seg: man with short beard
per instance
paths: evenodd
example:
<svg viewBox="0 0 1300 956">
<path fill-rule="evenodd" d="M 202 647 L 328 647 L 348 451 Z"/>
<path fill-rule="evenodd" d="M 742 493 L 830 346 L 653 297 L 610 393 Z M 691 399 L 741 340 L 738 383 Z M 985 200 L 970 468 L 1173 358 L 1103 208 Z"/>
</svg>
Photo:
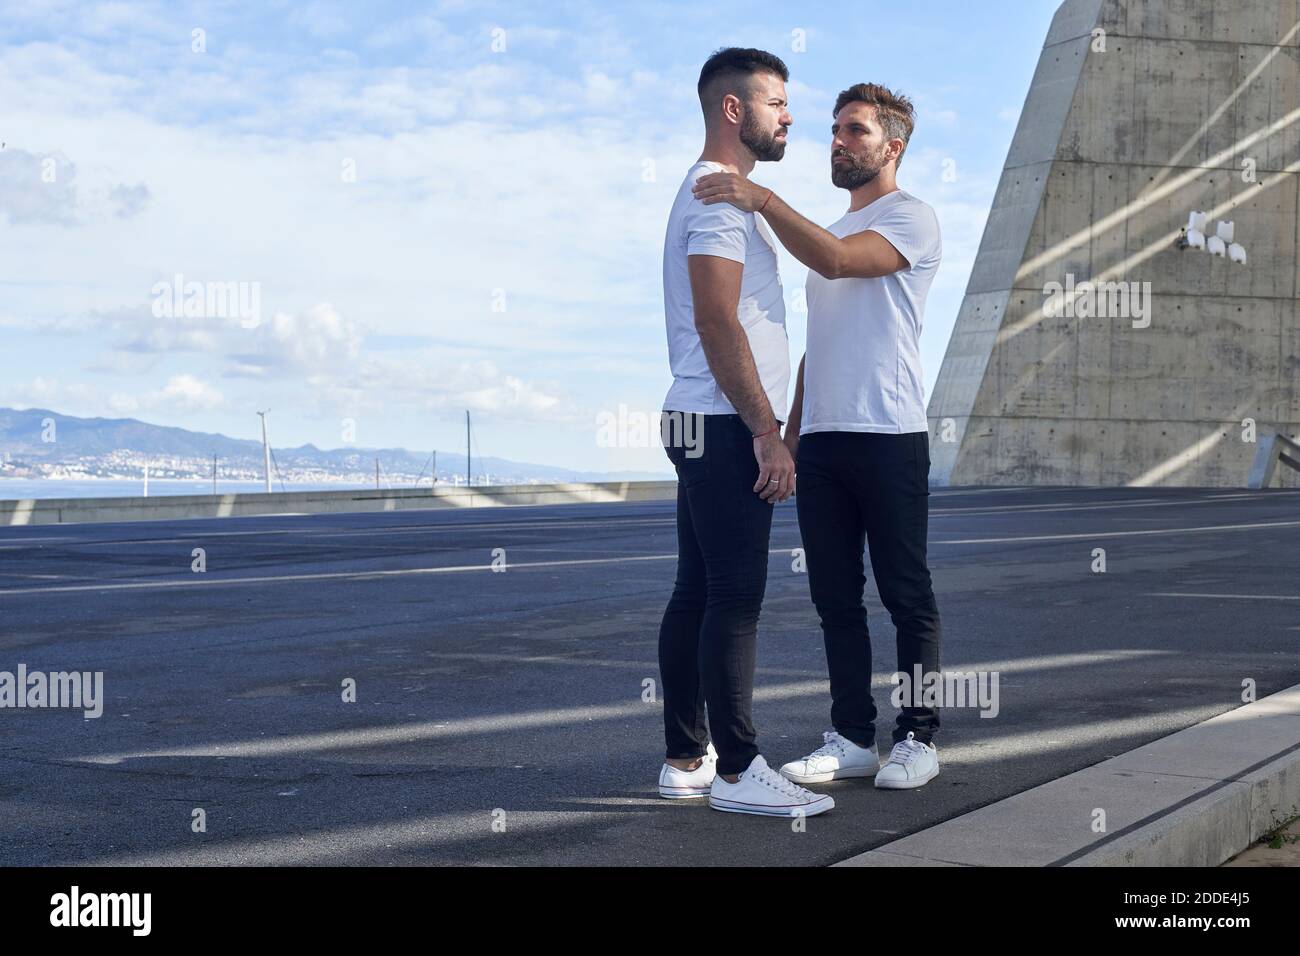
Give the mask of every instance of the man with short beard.
<svg viewBox="0 0 1300 956">
<path fill-rule="evenodd" d="M 659 776 L 659 794 L 669 798 L 707 797 L 714 810 L 791 818 L 819 814 L 834 807 L 831 798 L 814 794 L 770 769 L 759 751 L 751 718 L 757 625 L 766 583 L 773 505 L 793 492 L 794 462 L 779 432 L 786 414 L 790 367 L 783 298 L 774 240 L 754 214 L 728 205 L 704 206 L 690 190 L 700 176 L 725 170 L 743 179 L 757 162 L 782 158 L 791 120 L 786 99 L 787 68 L 778 57 L 760 50 L 731 48 L 718 51 L 704 64 L 697 87 L 706 125 L 705 148 L 678 191 L 668 222 L 663 259 L 665 314 L 673 382 L 664 403 L 664 445 L 678 475 L 677 510 L 678 562 L 674 590 L 660 626 L 659 653 L 664 699 L 666 759 Z M 684 449 L 686 432 L 703 437 L 697 448 Z M 694 416 L 696 429 L 680 428 L 686 415 Z"/>
<path fill-rule="evenodd" d="M 726 173 L 700 178 L 694 192 L 706 205 L 721 202 L 762 213 L 786 248 L 807 267 L 808 337 L 785 440 L 798 463 L 797 505 L 812 598 L 821 619 L 831 684 L 833 730 L 823 734 L 824 745 L 780 771 L 799 784 L 872 776 L 878 788 L 903 789 L 921 786 L 938 774 L 937 752 L 931 741 L 940 724 L 937 710 L 915 697 L 898 713 L 890 758 L 881 766 L 875 744 L 876 708 L 871 695 L 871 650 L 863 597 L 865 542 L 880 595 L 897 629 L 898 669 L 912 677 L 917 666 L 926 674 L 939 672 L 939 618 L 926 560 L 929 454 L 919 343 L 926 297 L 942 254 L 937 217 L 928 205 L 896 186 L 895 174 L 913 130 L 914 112 L 910 101 L 877 84 L 858 84 L 840 93 L 832 115 L 831 182 L 850 193 L 849 211 L 826 230 L 804 218 L 768 189 Z"/>
</svg>

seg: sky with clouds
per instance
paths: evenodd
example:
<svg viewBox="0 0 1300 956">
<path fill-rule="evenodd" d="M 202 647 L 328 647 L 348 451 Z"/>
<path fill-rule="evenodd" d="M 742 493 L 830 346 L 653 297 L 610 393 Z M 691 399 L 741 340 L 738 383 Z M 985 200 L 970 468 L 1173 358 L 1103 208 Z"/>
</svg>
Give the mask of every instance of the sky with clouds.
<svg viewBox="0 0 1300 956">
<path fill-rule="evenodd" d="M 936 207 L 946 253 L 929 300 L 922 344 L 928 394 L 946 347 L 993 194 L 1056 0 L 1011 0 L 996 6 L 941 0 L 914 7 L 895 3 L 419 3 L 311 4 L 66 3 L 25 0 L 0 3 L 0 406 L 44 407 L 79 416 L 125 417 L 248 438 L 259 436 L 257 410 L 269 408 L 273 443 L 340 447 L 351 419 L 357 445 L 462 451 L 465 409 L 475 416 L 476 453 L 583 470 L 669 470 L 661 449 L 599 447 L 600 413 L 659 409 L 669 382 L 660 285 L 663 229 L 674 194 L 701 146 L 703 125 L 694 89 L 701 63 L 720 45 L 762 46 L 787 60 L 793 128 L 784 161 L 759 165 L 752 176 L 823 225 L 841 216 L 848 197 L 829 183 L 829 112 L 839 89 L 872 80 L 910 94 L 919 116 L 898 183 Z M 228 303 L 196 314 L 159 314 L 178 278 L 243 292 L 258 308 L 256 322 Z M 798 310 L 806 269 L 786 255 L 782 262 L 793 361 L 803 352 L 806 316 Z"/>
</svg>

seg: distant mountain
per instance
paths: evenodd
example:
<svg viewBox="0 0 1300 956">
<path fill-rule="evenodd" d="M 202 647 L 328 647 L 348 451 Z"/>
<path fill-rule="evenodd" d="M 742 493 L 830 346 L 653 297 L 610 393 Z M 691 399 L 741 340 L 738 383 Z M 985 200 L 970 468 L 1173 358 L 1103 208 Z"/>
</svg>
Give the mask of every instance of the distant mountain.
<svg viewBox="0 0 1300 956">
<path fill-rule="evenodd" d="M 262 442 L 145 423 L 136 419 L 80 418 L 44 409 L 0 410 L 0 474 L 28 477 L 138 476 L 146 461 L 156 476 L 168 469 L 178 477 L 203 477 L 210 473 L 212 456 L 217 456 L 222 475 L 245 472 L 254 477 L 263 473 Z M 384 476 L 429 477 L 430 452 L 398 448 L 356 448 L 320 449 L 311 444 L 283 448 L 272 443 L 276 466 L 287 482 L 310 474 L 318 479 L 373 474 L 377 457 Z M 669 472 L 588 472 L 489 457 L 473 459 L 474 475 L 488 474 L 493 482 L 654 480 L 670 477 Z M 438 451 L 437 472 L 441 481 L 465 473 L 465 454 Z"/>
<path fill-rule="evenodd" d="M 153 425 L 132 419 L 81 418 L 65 415 L 46 409 L 18 410 L 0 407 L 0 446 L 13 456 L 29 460 L 60 460 L 68 457 L 102 455 L 121 450 L 130 450 L 138 453 L 198 458 L 215 454 L 222 458 L 261 456 L 261 442 L 233 439 L 217 434 L 195 432 L 175 427 Z M 44 422 L 53 421 L 53 435 L 48 435 Z"/>
</svg>

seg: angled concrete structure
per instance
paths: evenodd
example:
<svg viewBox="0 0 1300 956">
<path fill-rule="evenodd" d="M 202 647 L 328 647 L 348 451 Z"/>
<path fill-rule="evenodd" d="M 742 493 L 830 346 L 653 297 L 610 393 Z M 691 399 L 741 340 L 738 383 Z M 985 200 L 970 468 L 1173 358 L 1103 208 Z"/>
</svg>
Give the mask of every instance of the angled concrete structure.
<svg viewBox="0 0 1300 956">
<path fill-rule="evenodd" d="M 1293 0 L 1066 0 L 1057 11 L 1037 66 L 930 405 L 932 479 L 939 484 L 1175 485 L 1245 487 L 1260 442 L 1275 433 L 1300 439 L 1300 317 L 1297 310 L 1297 179 L 1300 172 L 1300 2 Z M 1207 212 L 1209 237 L 1224 219 L 1247 255 L 1245 263 L 1184 246 L 1183 232 L 1194 211 Z M 1275 484 L 1300 487 L 1300 472 L 1278 468 Z"/>
</svg>

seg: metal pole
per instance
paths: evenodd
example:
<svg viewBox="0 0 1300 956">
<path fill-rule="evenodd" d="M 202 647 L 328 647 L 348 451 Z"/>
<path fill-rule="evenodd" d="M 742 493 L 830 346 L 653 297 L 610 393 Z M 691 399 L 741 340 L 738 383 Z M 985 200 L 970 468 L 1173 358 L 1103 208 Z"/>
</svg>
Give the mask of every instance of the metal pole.
<svg viewBox="0 0 1300 956">
<path fill-rule="evenodd" d="M 265 482 L 265 489 L 266 493 L 270 493 L 272 489 L 271 484 L 271 477 L 270 452 L 266 424 L 266 412 L 257 412 L 261 420 L 264 454 Z"/>
<path fill-rule="evenodd" d="M 213 460 L 213 469 L 212 473 L 213 491 L 213 495 L 217 494 L 217 457 L 214 453 Z"/>
<path fill-rule="evenodd" d="M 466 467 L 467 487 L 472 483 L 471 474 L 472 476 L 471 457 L 471 436 L 470 413 L 467 409 L 466 414 L 466 430 L 467 438 Z"/>
</svg>

